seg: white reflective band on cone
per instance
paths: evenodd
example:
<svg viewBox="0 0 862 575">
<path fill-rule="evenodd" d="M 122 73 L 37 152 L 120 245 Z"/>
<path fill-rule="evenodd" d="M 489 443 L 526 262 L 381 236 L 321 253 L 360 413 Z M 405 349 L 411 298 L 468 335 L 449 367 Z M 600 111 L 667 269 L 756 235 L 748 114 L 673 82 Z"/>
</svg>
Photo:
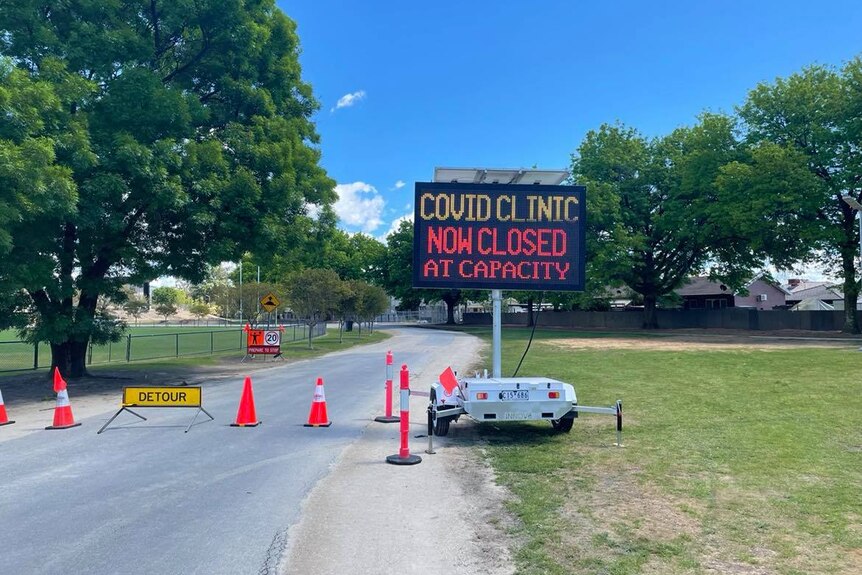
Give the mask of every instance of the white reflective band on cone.
<svg viewBox="0 0 862 575">
<path fill-rule="evenodd" d="M 325 401 L 325 394 L 324 390 L 322 386 L 317 386 L 315 390 L 315 392 L 313 396 L 313 401 L 316 402 L 320 402 Z"/>
<path fill-rule="evenodd" d="M 4 405 L 3 396 L 2 397 L 2 392 L 0 389 L 0 405 Z"/>
<path fill-rule="evenodd" d="M 400 411 L 409 411 L 409 389 L 402 389 L 400 392 Z"/>
<path fill-rule="evenodd" d="M 58 392 L 57 397 L 57 407 L 62 407 L 69 406 L 70 404 L 68 393 L 69 392 L 65 389 Z"/>
</svg>

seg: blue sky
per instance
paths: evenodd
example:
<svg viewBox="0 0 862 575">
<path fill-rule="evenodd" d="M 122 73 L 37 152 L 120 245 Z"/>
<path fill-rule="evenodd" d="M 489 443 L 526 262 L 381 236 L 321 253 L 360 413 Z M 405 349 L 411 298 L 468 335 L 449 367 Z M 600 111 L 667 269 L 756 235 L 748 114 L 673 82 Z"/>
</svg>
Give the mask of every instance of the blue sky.
<svg viewBox="0 0 862 575">
<path fill-rule="evenodd" d="M 565 168 L 587 131 L 618 120 L 652 137 L 692 123 L 702 110 L 731 112 L 757 83 L 784 77 L 814 63 L 838 66 L 862 52 L 862 1 L 759 1 L 619 2 L 533 1 L 389 1 L 277 0 L 280 7 L 297 23 L 302 49 L 303 79 L 311 84 L 322 107 L 315 118 L 322 141 L 323 165 L 339 185 L 340 200 L 336 207 L 344 230 L 384 237 L 394 222 L 412 212 L 413 182 L 431 180 L 435 166 Z"/>
</svg>

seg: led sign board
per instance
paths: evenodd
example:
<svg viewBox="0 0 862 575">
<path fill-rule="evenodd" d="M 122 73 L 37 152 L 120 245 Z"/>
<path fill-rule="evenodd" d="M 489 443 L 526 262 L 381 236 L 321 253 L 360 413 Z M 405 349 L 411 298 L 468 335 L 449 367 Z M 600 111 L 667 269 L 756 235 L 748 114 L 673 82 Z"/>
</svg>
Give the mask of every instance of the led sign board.
<svg viewBox="0 0 862 575">
<path fill-rule="evenodd" d="M 579 291 L 584 289 L 585 244 L 585 188 L 580 186 L 439 183 L 417 183 L 415 189 L 413 287 L 436 288 Z"/>
</svg>

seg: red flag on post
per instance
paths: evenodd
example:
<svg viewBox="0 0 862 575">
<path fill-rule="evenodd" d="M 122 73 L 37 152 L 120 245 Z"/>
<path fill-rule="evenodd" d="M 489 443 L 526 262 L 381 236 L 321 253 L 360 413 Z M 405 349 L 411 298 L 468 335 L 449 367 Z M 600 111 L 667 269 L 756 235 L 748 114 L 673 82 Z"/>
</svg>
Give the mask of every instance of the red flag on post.
<svg viewBox="0 0 862 575">
<path fill-rule="evenodd" d="M 453 390 L 457 388 L 458 384 L 457 379 L 451 367 L 447 367 L 439 376 L 439 382 L 444 388 L 447 394 L 452 394 Z"/>
</svg>

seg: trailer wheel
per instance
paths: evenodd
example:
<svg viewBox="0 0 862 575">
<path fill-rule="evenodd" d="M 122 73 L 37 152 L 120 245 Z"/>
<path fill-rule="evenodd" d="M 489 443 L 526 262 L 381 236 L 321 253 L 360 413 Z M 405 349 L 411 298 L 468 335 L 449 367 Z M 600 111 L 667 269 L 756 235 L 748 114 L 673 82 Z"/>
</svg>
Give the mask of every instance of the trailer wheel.
<svg viewBox="0 0 862 575">
<path fill-rule="evenodd" d="M 450 417 L 437 418 L 434 433 L 435 435 L 440 437 L 448 435 L 451 419 Z"/>
<path fill-rule="evenodd" d="M 567 433 L 571 431 L 574 422 L 574 418 L 563 418 L 556 420 L 551 420 L 551 424 L 553 429 L 558 432 Z"/>
</svg>

